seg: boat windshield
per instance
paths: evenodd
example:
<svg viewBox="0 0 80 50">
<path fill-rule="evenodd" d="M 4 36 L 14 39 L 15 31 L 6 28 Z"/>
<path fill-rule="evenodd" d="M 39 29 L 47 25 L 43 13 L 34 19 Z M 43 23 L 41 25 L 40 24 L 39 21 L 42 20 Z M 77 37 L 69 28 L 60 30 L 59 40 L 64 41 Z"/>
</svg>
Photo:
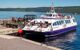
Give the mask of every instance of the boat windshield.
<svg viewBox="0 0 80 50">
<path fill-rule="evenodd" d="M 52 14 L 44 14 L 47 16 L 52 16 Z"/>
</svg>

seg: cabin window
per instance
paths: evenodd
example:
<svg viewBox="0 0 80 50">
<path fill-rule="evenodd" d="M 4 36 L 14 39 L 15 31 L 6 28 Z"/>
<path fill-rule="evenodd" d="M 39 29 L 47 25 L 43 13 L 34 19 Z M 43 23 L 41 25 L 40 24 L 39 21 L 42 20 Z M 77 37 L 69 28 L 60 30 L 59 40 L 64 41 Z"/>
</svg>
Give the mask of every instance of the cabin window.
<svg viewBox="0 0 80 50">
<path fill-rule="evenodd" d="M 53 26 L 60 25 L 64 23 L 64 21 L 58 21 L 54 23 L 53 22 Z"/>
<path fill-rule="evenodd" d="M 56 23 L 56 25 L 59 25 L 60 24 L 58 20 Z"/>
<path fill-rule="evenodd" d="M 52 14 L 46 14 L 46 16 L 52 16 Z"/>
<path fill-rule="evenodd" d="M 56 26 L 57 24 L 57 22 L 53 23 L 53 26 Z"/>
<path fill-rule="evenodd" d="M 53 15 L 53 17 L 56 16 L 58 15 Z"/>
<path fill-rule="evenodd" d="M 65 23 L 63 22 L 65 21 L 61 21 L 61 24 Z"/>
<path fill-rule="evenodd" d="M 65 22 L 63 21 L 59 21 L 59 25 L 63 24 Z"/>
<path fill-rule="evenodd" d="M 70 23 L 70 20 L 65 20 L 65 23 Z"/>
<path fill-rule="evenodd" d="M 60 25 L 64 23 L 64 21 L 59 21 Z"/>
</svg>

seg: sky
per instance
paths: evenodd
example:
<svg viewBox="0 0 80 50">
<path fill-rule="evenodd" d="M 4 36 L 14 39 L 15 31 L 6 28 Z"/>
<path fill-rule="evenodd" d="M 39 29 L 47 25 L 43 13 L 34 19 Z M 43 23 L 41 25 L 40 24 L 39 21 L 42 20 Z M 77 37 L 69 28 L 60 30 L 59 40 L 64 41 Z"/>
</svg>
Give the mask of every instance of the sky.
<svg viewBox="0 0 80 50">
<path fill-rule="evenodd" d="M 0 8 L 22 8 L 35 7 L 50 7 L 51 6 L 51 2 L 52 0 L 0 0 Z M 80 0 L 53 0 L 54 5 L 56 7 L 57 7 L 60 6 L 58 7 L 65 6 L 80 6 Z"/>
</svg>

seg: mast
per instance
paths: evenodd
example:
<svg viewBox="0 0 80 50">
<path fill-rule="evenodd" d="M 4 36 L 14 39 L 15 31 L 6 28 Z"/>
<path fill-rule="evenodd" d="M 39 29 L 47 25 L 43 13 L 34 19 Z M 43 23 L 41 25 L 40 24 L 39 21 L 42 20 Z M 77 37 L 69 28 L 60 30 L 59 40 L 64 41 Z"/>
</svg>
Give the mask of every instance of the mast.
<svg viewBox="0 0 80 50">
<path fill-rule="evenodd" d="M 51 0 L 51 7 L 50 11 L 53 12 L 55 12 L 54 5 L 54 4 L 53 0 Z"/>
</svg>

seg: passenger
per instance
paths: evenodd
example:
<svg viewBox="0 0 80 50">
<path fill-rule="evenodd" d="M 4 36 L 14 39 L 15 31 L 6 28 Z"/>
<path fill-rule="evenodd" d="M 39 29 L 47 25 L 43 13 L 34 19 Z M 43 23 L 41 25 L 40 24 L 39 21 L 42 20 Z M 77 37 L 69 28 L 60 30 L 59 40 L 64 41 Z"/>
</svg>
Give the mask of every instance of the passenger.
<svg viewBox="0 0 80 50">
<path fill-rule="evenodd" d="M 46 26 L 48 26 L 50 24 L 47 22 L 45 22 Z"/>
<path fill-rule="evenodd" d="M 27 25 L 29 22 L 30 21 L 24 21 L 24 25 Z"/>
<path fill-rule="evenodd" d="M 41 20 L 39 24 L 40 24 L 40 27 L 42 27 L 43 22 L 42 24 Z"/>
<path fill-rule="evenodd" d="M 35 23 L 35 21 L 31 22 L 31 23 L 32 27 Z"/>
<path fill-rule="evenodd" d="M 42 24 L 42 28 L 44 28 L 48 27 L 49 23 L 48 25 L 48 22 L 46 22 Z"/>
</svg>

